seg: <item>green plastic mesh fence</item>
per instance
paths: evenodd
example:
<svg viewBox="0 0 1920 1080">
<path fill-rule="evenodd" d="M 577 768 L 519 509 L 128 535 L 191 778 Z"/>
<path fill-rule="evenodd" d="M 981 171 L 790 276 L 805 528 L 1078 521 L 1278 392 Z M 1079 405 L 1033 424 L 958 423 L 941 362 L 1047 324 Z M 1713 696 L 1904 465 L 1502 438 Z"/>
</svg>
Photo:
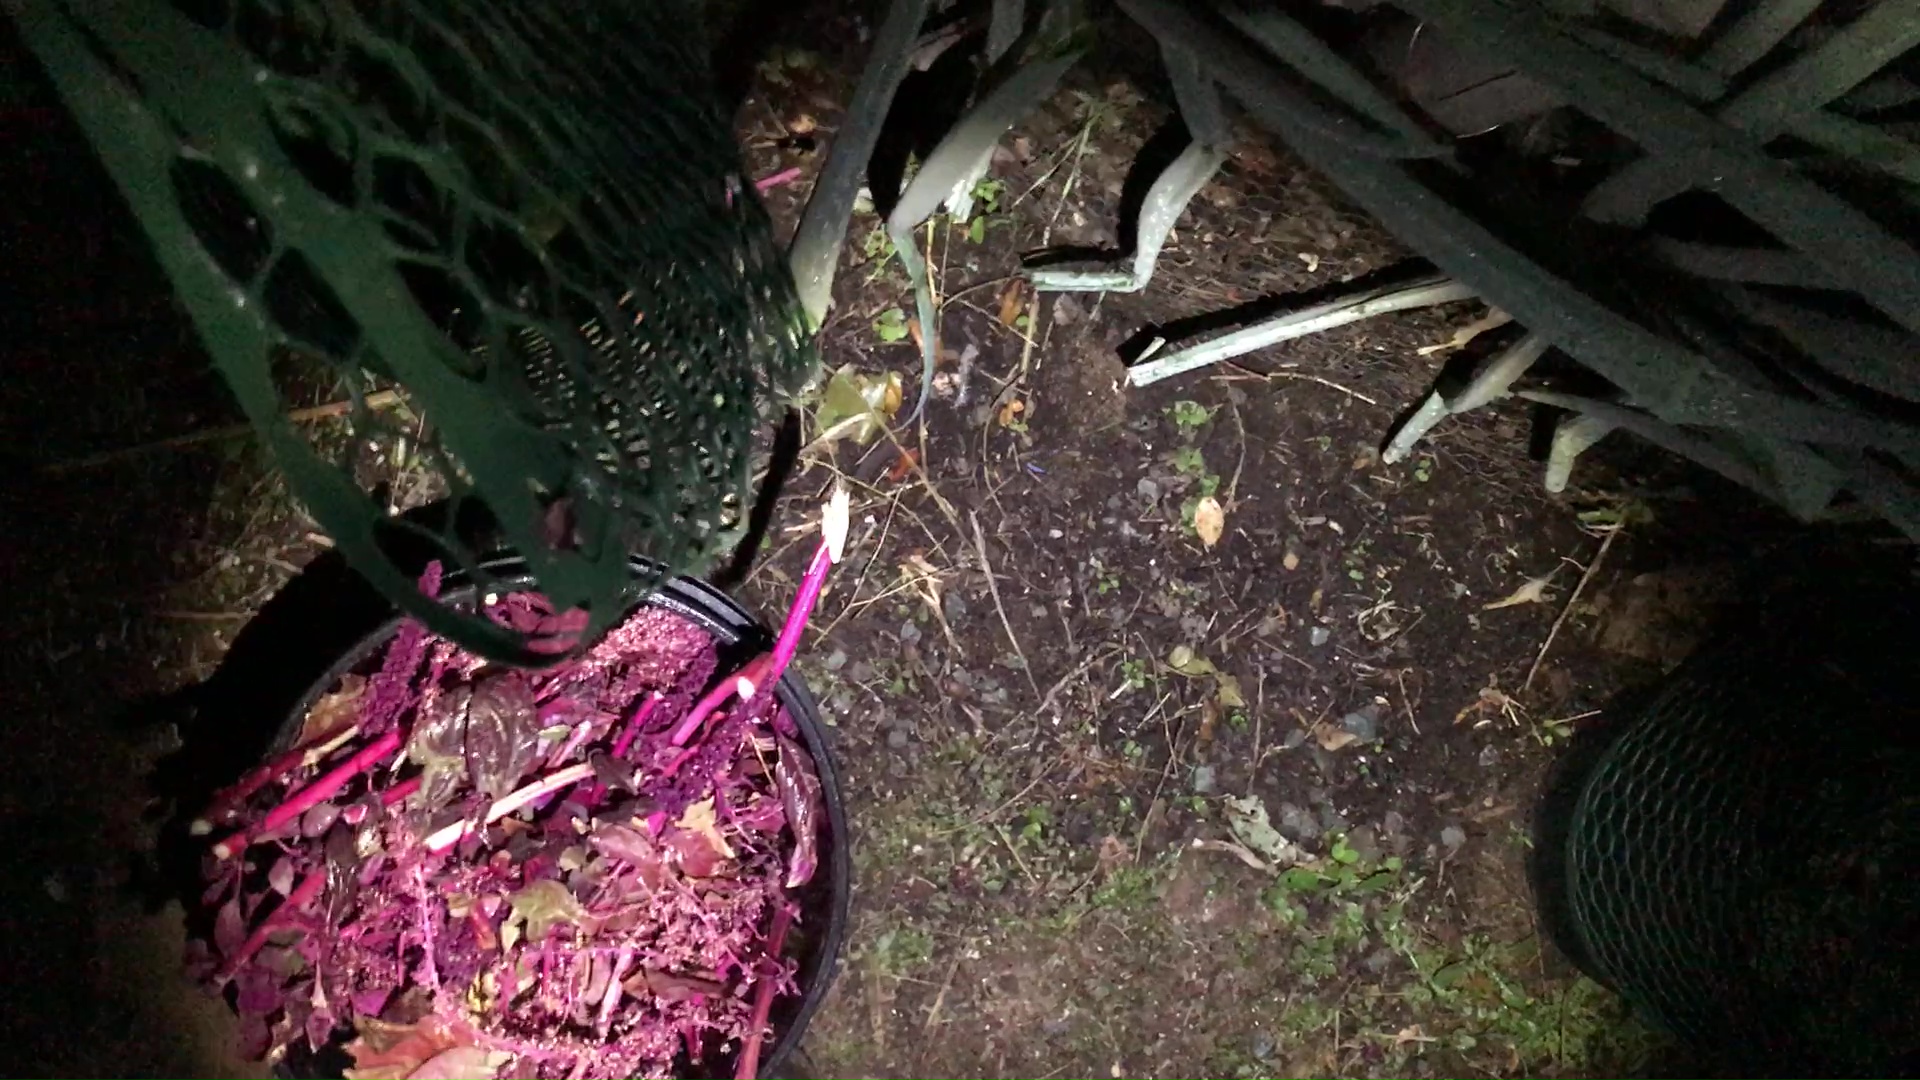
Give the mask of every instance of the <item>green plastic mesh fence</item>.
<svg viewBox="0 0 1920 1080">
<path fill-rule="evenodd" d="M 1572 946 L 1592 975 L 1613 986 L 1645 1015 L 1685 1039 L 1771 1074 L 1887 1074 L 1920 1064 L 1920 727 L 1916 727 L 1916 679 L 1896 631 L 1875 643 L 1871 612 L 1852 630 L 1778 619 L 1744 625 L 1740 637 L 1705 649 L 1670 676 L 1584 776 L 1567 828 L 1565 906 Z M 1793 635 L 1794 642 L 1758 642 L 1766 634 Z M 1879 615 L 1880 623 L 1901 618 L 1896 608 Z"/>
<path fill-rule="evenodd" d="M 585 608 L 594 631 L 616 616 L 631 586 L 626 554 L 638 548 L 671 572 L 701 571 L 736 538 L 748 484 L 752 436 L 763 405 L 812 373 L 812 353 L 787 270 L 712 93 L 698 4 L 676 0 L 6 0 L 7 8 L 132 206 L 224 375 L 303 501 L 357 569 L 436 631 L 496 657 L 536 663 L 545 652 L 483 619 L 440 607 L 421 595 L 394 552 L 426 542 L 440 558 L 479 574 L 477 542 L 396 518 L 363 491 L 338 453 L 309 441 L 284 418 L 297 393 L 342 386 L 354 401 L 354 440 L 413 435 L 456 506 L 483 503 L 502 538 L 528 556 L 542 589 L 563 609 Z M 368 406 L 367 394 L 392 383 L 426 427 Z"/>
</svg>

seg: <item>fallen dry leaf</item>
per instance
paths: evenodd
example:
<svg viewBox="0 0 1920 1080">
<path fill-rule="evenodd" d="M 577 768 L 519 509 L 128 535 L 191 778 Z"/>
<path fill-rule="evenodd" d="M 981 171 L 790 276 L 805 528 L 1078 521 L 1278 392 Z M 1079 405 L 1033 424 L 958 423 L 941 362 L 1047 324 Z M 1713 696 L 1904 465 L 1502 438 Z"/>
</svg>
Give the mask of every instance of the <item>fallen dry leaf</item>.
<svg viewBox="0 0 1920 1080">
<path fill-rule="evenodd" d="M 1007 401 L 1001 408 L 998 415 L 998 421 L 1001 427 L 1011 427 L 1026 410 L 1025 401 L 1015 398 Z"/>
<path fill-rule="evenodd" d="M 722 858 L 735 858 L 735 853 L 718 831 L 714 799 L 710 798 L 689 805 L 675 824 L 680 828 L 700 835 L 707 839 Z"/>
<path fill-rule="evenodd" d="M 1433 1037 L 1426 1035 L 1420 1025 L 1412 1025 L 1401 1029 L 1394 1037 L 1394 1045 L 1398 1047 L 1413 1043 L 1430 1043 L 1439 1041 Z"/>
<path fill-rule="evenodd" d="M 1198 655 L 1192 647 L 1184 644 L 1175 647 L 1169 652 L 1166 663 L 1171 670 L 1188 677 L 1197 677 L 1215 675 L 1217 671 L 1216 667 L 1204 657 Z"/>
<path fill-rule="evenodd" d="M 900 408 L 904 394 L 901 377 L 897 371 L 868 376 L 850 364 L 836 370 L 824 389 L 815 415 L 816 443 L 828 443 L 848 436 L 863 445 L 873 440 Z"/>
<path fill-rule="evenodd" d="M 1224 531 L 1224 511 L 1220 503 L 1212 495 L 1199 500 L 1194 509 L 1194 525 L 1196 533 L 1206 548 L 1213 548 L 1220 540 Z"/>
<path fill-rule="evenodd" d="M 1195 839 L 1191 846 L 1197 850 L 1225 853 L 1235 857 L 1252 869 L 1262 872 L 1272 872 L 1273 867 L 1243 845 L 1232 841 Z"/>
<path fill-rule="evenodd" d="M 1322 721 L 1314 726 L 1311 733 L 1320 747 L 1328 751 L 1337 751 L 1357 741 L 1359 737 L 1337 725 Z"/>
<path fill-rule="evenodd" d="M 884 476 L 887 483 L 899 483 L 910 473 L 917 462 L 918 456 L 915 451 L 903 448 L 899 452 L 897 458 Z"/>
<path fill-rule="evenodd" d="M 1001 322 L 1010 327 L 1015 325 L 1025 305 L 1024 287 L 1020 280 L 1015 279 L 1008 282 L 999 295 L 998 301 L 998 317 Z"/>
<path fill-rule="evenodd" d="M 1483 610 L 1491 610 L 1505 608 L 1530 603 L 1544 603 L 1550 599 L 1546 591 L 1554 576 L 1554 571 L 1544 576 L 1529 579 L 1506 597 L 1482 605 Z"/>
<path fill-rule="evenodd" d="M 344 1048 L 354 1064 L 341 1073 L 348 1080 L 408 1080 L 443 1053 L 461 1048 L 461 1043 L 439 1017 L 429 1016 L 416 1024 L 392 1023 L 369 1017 L 360 1019 L 357 1024 L 357 1037 Z M 492 1071 L 472 1075 L 493 1076 Z"/>
<path fill-rule="evenodd" d="M 924 349 L 923 331 L 917 318 L 908 317 L 906 324 L 909 335 L 916 348 Z"/>
<path fill-rule="evenodd" d="M 1419 348 L 1416 354 L 1423 356 L 1459 349 L 1470 343 L 1482 333 L 1506 325 L 1512 321 L 1512 316 L 1496 308 L 1490 308 L 1485 315 L 1456 330 L 1446 342 Z"/>
<path fill-rule="evenodd" d="M 1228 797 L 1224 800 L 1225 816 L 1231 832 L 1238 842 L 1275 866 L 1291 866 L 1301 861 L 1302 851 L 1271 825 L 1267 809 L 1260 796 L 1250 795 L 1243 798 Z"/>
<path fill-rule="evenodd" d="M 1482 716 L 1474 725 L 1476 729 L 1491 722 L 1494 717 L 1483 715 L 1489 713 L 1505 717 L 1512 723 L 1519 724 L 1519 714 L 1526 711 L 1490 679 L 1489 685 L 1480 690 L 1475 700 L 1457 712 L 1454 723 L 1462 723 L 1470 716 Z"/>
</svg>

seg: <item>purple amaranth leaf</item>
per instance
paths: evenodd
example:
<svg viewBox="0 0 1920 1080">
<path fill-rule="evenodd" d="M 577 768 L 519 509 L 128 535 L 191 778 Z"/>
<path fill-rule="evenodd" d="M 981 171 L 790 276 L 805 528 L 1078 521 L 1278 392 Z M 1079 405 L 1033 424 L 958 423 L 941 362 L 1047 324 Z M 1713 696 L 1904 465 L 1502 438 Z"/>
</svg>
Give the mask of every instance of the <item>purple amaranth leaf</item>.
<svg viewBox="0 0 1920 1080">
<path fill-rule="evenodd" d="M 817 866 L 818 831 L 823 805 L 821 785 L 812 758 L 795 741 L 778 735 L 779 756 L 775 768 L 775 780 L 784 810 L 794 838 L 785 884 L 788 889 L 798 888 L 812 879 Z"/>
<path fill-rule="evenodd" d="M 420 790 L 414 797 L 414 805 L 430 813 L 447 805 L 468 775 L 465 748 L 466 727 L 475 689 L 462 685 L 454 688 L 437 698 L 415 722 L 406 747 L 407 758 L 422 767 Z"/>
<path fill-rule="evenodd" d="M 539 722 L 529 685 L 514 672 L 483 680 L 473 691 L 464 731 L 464 754 L 469 780 L 490 802 L 514 790 L 540 757 Z"/>
</svg>

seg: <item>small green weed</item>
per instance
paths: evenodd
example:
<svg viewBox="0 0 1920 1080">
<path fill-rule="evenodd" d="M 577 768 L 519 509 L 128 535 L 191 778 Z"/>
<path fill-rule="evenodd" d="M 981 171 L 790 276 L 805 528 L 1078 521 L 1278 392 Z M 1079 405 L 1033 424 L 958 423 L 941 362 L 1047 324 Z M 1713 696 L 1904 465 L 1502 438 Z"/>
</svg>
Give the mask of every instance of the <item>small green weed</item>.
<svg viewBox="0 0 1920 1080">
<path fill-rule="evenodd" d="M 895 306 L 882 312 L 873 321 L 873 329 L 880 341 L 884 343 L 895 343 L 905 339 L 910 335 L 904 310 Z"/>
<path fill-rule="evenodd" d="M 867 949 L 867 955 L 878 970 L 886 974 L 902 975 L 926 963 L 932 954 L 932 938 L 924 931 L 911 927 L 895 927 L 882 932 Z"/>
<path fill-rule="evenodd" d="M 1214 410 L 1191 400 L 1182 399 L 1174 403 L 1168 410 L 1180 432 L 1185 436 L 1190 437 L 1209 422 Z"/>
<path fill-rule="evenodd" d="M 1182 446 L 1171 453 L 1168 457 L 1169 464 L 1179 473 L 1184 476 L 1197 477 L 1205 474 L 1206 466 L 1203 454 L 1199 449 L 1191 446 Z"/>
</svg>

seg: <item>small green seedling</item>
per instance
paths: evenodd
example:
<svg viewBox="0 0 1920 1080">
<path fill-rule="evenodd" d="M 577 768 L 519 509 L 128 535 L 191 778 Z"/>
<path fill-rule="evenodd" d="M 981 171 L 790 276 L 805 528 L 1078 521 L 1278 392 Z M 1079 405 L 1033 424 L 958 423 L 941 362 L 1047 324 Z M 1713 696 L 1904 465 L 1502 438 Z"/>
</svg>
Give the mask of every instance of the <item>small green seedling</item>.
<svg viewBox="0 0 1920 1080">
<path fill-rule="evenodd" d="M 884 343 L 895 343 L 905 339 L 910 335 L 904 310 L 895 306 L 882 312 L 873 320 L 873 328 L 880 341 Z"/>
<path fill-rule="evenodd" d="M 1208 423 L 1214 410 L 1193 401 L 1183 399 L 1176 402 L 1168 409 L 1177 427 L 1184 435 L 1190 435 Z"/>
</svg>

